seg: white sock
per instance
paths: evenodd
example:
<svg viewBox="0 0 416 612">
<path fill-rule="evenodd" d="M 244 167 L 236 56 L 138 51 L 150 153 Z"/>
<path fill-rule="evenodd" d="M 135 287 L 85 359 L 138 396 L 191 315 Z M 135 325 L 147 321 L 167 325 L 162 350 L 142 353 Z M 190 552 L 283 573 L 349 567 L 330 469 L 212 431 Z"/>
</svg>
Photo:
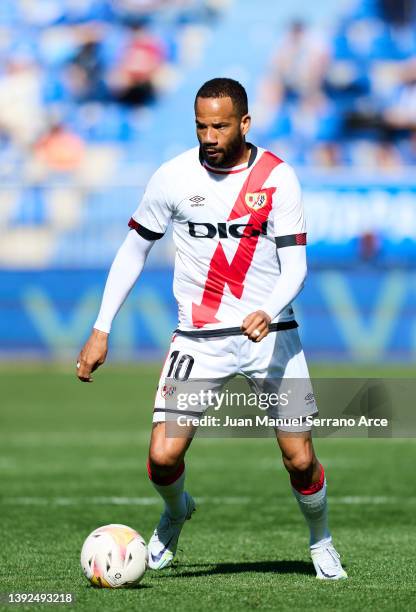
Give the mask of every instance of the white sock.
<svg viewBox="0 0 416 612">
<path fill-rule="evenodd" d="M 326 479 L 321 489 L 315 493 L 307 495 L 302 494 L 292 487 L 292 490 L 298 502 L 300 508 L 304 516 L 310 531 L 310 546 L 313 546 L 322 540 L 330 537 L 327 514 L 327 496 Z"/>
<path fill-rule="evenodd" d="M 186 513 L 187 509 L 184 493 L 185 472 L 184 470 L 177 480 L 170 484 L 164 485 L 157 484 L 151 481 L 155 489 L 163 499 L 165 503 L 165 507 L 167 512 L 173 520 L 183 518 Z"/>
</svg>

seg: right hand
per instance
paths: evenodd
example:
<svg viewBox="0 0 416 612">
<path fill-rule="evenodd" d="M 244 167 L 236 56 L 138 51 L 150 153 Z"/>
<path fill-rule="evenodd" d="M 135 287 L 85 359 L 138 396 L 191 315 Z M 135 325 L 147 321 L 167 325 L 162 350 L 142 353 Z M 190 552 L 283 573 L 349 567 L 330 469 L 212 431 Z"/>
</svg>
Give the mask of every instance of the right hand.
<svg viewBox="0 0 416 612">
<path fill-rule="evenodd" d="M 108 333 L 95 329 L 93 329 L 92 333 L 82 349 L 77 359 L 77 369 L 76 373 L 79 380 L 83 382 L 93 382 L 91 375 L 96 369 L 104 363 L 107 355 L 108 347 Z"/>
</svg>

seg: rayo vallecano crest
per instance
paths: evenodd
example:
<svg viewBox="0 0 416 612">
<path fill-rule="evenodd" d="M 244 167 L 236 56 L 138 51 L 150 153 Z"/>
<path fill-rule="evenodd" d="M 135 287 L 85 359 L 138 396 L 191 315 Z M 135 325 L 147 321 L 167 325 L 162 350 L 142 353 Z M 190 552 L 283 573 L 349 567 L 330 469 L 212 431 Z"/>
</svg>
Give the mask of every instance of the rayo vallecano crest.
<svg viewBox="0 0 416 612">
<path fill-rule="evenodd" d="M 161 390 L 161 394 L 163 398 L 167 398 L 170 397 L 175 394 L 176 390 L 176 386 L 164 384 Z"/>
<path fill-rule="evenodd" d="M 246 193 L 245 198 L 245 202 L 247 206 L 251 209 L 256 211 L 264 207 L 267 203 L 267 192 L 255 192 L 253 193 Z"/>
</svg>

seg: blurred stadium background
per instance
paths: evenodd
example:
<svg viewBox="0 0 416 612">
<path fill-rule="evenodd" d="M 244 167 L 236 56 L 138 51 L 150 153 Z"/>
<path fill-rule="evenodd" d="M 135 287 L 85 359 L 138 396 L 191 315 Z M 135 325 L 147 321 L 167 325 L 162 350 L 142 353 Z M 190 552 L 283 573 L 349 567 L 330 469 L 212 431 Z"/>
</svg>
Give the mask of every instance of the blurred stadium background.
<svg viewBox="0 0 416 612">
<path fill-rule="evenodd" d="M 89 332 L 97 311 L 106 274 L 149 176 L 160 163 L 194 144 L 193 97 L 201 82 L 218 75 L 237 78 L 247 87 L 254 121 L 251 140 L 270 149 L 294 165 L 303 185 L 308 221 L 310 277 L 296 307 L 305 349 L 311 359 L 352 362 L 409 362 L 416 357 L 416 278 L 413 264 L 416 254 L 416 0 L 348 0 L 342 4 L 334 0 L 277 2 L 264 0 L 4 0 L 0 2 L 0 356 L 7 359 L 73 359 Z M 171 293 L 172 245 L 166 238 L 154 248 L 143 276 L 113 325 L 112 357 L 117 360 L 159 358 L 176 323 L 176 305 Z"/>
<path fill-rule="evenodd" d="M 196 610 L 258 610 L 320 610 L 414 610 L 415 539 L 409 526 L 414 523 L 414 439 L 316 439 L 319 458 L 328 470 L 332 527 L 351 580 L 333 588 L 314 579 L 303 529 L 274 445 L 262 440 L 200 439 L 192 446 L 187 481 L 201 508 L 183 533 L 179 568 L 146 575 L 143 589 L 100 592 L 88 588 L 77 563 L 82 541 L 98 524 L 125 523 L 150 536 L 161 505 L 148 483 L 145 468 L 152 408 L 161 357 L 177 321 L 171 288 L 173 246 L 167 237 L 154 247 L 143 275 L 113 325 L 111 359 L 128 363 L 104 368 L 96 385 L 80 385 L 74 375 L 75 359 L 95 320 L 108 269 L 149 176 L 162 161 L 195 144 L 193 98 L 202 82 L 217 75 L 238 78 L 248 90 L 254 122 L 251 138 L 293 164 L 303 184 L 309 234 L 309 279 L 295 307 L 313 376 L 412 376 L 416 354 L 416 174 L 416 0 L 281 0 L 0 0 L 0 441 L 2 535 L 1 562 L 4 591 L 76 592 L 78 610 Z"/>
</svg>

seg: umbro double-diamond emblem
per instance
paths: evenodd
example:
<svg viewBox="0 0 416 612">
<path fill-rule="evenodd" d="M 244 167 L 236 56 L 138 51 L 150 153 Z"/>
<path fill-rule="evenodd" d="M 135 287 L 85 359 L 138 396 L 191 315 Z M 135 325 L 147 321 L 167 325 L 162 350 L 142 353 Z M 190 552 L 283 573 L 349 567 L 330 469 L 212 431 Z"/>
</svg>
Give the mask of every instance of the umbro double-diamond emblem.
<svg viewBox="0 0 416 612">
<path fill-rule="evenodd" d="M 191 202 L 193 202 L 194 203 L 190 205 L 192 206 L 202 206 L 204 205 L 200 203 L 206 199 L 203 197 L 198 195 L 192 196 L 194 197 L 189 198 Z"/>
</svg>

